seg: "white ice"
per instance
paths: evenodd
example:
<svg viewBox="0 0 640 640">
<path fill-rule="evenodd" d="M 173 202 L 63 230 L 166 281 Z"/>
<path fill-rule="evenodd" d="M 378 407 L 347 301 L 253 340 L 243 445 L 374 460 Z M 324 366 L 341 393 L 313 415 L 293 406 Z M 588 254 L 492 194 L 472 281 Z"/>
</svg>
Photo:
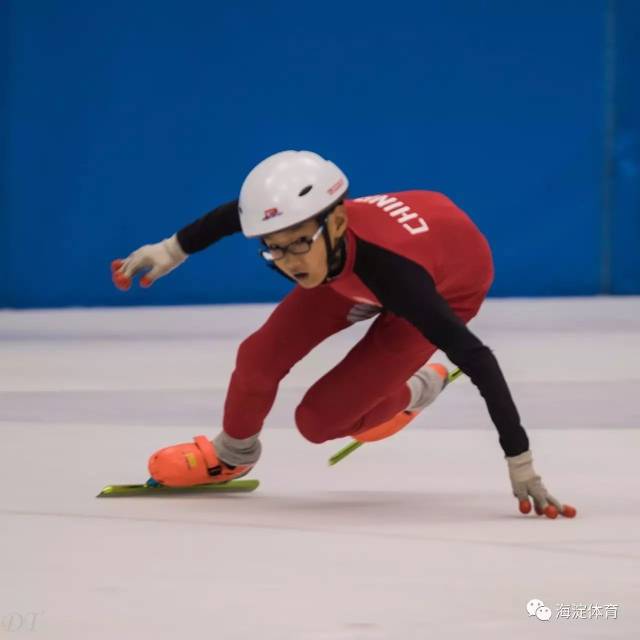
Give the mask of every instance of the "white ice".
<svg viewBox="0 0 640 640">
<path fill-rule="evenodd" d="M 528 638 L 640 638 L 640 402 L 640 297 L 542 300 L 489 300 L 471 328 L 496 351 L 530 436 L 538 471 L 553 495 L 578 507 L 578 518 L 553 520 L 518 514 L 495 431 L 475 387 L 462 378 L 405 431 L 386 441 L 367 445 L 331 469 L 326 458 L 346 441 L 311 446 L 295 430 L 292 412 L 308 386 L 338 361 L 367 327 L 359 325 L 321 345 L 285 379 L 263 432 L 264 456 L 252 475 L 262 481 L 259 491 L 246 495 L 95 499 L 103 485 L 145 481 L 147 456 L 158 448 L 218 431 L 227 383 L 238 343 L 268 315 L 269 306 L 239 306 L 0 312 L 0 637 L 82 640 L 205 638 L 216 640 L 374 640 Z M 607 618 L 557 619 L 559 605 L 610 605 Z M 539 597 L 554 613 L 548 623 L 526 615 L 526 602 Z"/>
</svg>

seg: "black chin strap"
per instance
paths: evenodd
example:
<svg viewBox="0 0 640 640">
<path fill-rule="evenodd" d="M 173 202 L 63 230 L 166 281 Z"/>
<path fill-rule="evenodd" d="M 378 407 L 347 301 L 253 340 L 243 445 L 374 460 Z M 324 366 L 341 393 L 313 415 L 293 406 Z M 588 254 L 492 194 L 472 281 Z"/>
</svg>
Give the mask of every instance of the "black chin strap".
<svg viewBox="0 0 640 640">
<path fill-rule="evenodd" d="M 336 246 L 331 249 L 330 238 L 325 225 L 323 235 L 327 250 L 327 257 L 328 271 L 327 276 L 323 282 L 326 283 L 330 281 L 341 273 L 344 267 L 346 259 L 346 244 L 343 236 L 336 241 Z"/>
</svg>

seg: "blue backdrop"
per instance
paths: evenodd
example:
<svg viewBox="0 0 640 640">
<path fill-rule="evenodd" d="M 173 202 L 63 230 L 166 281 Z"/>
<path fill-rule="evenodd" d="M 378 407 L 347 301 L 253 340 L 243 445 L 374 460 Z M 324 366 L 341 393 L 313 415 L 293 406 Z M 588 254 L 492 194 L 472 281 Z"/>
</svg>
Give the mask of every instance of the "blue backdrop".
<svg viewBox="0 0 640 640">
<path fill-rule="evenodd" d="M 419 187 L 447 193 L 474 218 L 492 243 L 498 272 L 493 295 L 551 295 L 640 292 L 640 98 L 636 73 L 640 60 L 640 5 L 633 0 L 544 1 L 533 4 L 506 0 L 359 2 L 304 3 L 296 1 L 230 3 L 208 0 L 112 0 L 106 4 L 75 0 L 6 0 L 0 4 L 0 112 L 3 140 L 0 161 L 0 269 L 0 307 L 266 301 L 278 299 L 289 287 L 285 280 L 267 271 L 256 256 L 256 244 L 235 236 L 200 254 L 148 291 L 117 292 L 110 283 L 109 262 L 142 244 L 162 239 L 215 205 L 236 196 L 245 174 L 266 155 L 288 148 L 314 150 L 339 163 L 351 178 L 353 196 Z"/>
</svg>

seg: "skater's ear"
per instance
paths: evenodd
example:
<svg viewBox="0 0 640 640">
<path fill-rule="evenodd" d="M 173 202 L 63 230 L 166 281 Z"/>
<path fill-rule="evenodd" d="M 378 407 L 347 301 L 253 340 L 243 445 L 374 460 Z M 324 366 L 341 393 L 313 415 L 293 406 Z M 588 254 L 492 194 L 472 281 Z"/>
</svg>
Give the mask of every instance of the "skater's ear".
<svg viewBox="0 0 640 640">
<path fill-rule="evenodd" d="M 348 219 L 346 209 L 343 204 L 341 204 L 334 208 L 329 218 L 329 227 L 333 238 L 337 239 L 343 236 L 348 226 Z"/>
</svg>

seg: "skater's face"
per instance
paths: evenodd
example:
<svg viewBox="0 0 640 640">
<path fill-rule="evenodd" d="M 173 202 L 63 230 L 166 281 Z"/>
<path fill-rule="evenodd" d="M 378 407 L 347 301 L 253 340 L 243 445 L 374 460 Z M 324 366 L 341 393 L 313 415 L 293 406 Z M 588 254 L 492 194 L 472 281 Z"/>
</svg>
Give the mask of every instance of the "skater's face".
<svg viewBox="0 0 640 640">
<path fill-rule="evenodd" d="M 283 249 L 287 248 L 282 257 L 273 262 L 283 273 L 295 280 L 301 287 L 309 289 L 322 284 L 328 275 L 328 265 L 326 244 L 322 237 L 322 232 L 316 220 L 310 220 L 290 228 L 262 237 L 263 241 L 267 250 L 272 251 L 277 256 Z M 346 212 L 343 205 L 338 205 L 327 218 L 326 224 L 331 244 L 333 248 L 347 229 Z"/>
</svg>

